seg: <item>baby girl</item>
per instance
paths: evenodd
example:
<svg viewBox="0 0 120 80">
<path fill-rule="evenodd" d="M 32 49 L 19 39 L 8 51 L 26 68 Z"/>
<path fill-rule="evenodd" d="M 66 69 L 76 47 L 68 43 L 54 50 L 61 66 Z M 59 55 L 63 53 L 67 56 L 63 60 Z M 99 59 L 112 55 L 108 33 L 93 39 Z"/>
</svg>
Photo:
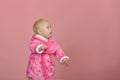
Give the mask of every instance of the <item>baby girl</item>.
<svg viewBox="0 0 120 80">
<path fill-rule="evenodd" d="M 42 19 L 38 19 L 37 22 L 36 20 L 33 26 L 34 35 L 33 35 L 29 44 L 31 53 L 29 58 L 28 67 L 27 65 L 26 75 L 28 76 L 28 80 L 56 80 L 55 77 L 55 72 L 54 65 L 53 56 L 54 56 L 58 59 L 60 63 L 64 63 L 67 64 L 69 60 L 69 57 L 65 55 L 65 54 L 62 50 L 58 43 L 55 42 L 52 36 L 52 33 L 51 26 L 47 20 Z"/>
</svg>

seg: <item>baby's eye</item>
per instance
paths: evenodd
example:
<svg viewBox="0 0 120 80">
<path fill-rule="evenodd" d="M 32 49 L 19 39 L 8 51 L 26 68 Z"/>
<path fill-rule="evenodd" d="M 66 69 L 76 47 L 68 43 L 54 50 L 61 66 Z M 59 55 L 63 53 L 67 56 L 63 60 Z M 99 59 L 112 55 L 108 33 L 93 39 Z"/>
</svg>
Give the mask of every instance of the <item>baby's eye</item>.
<svg viewBox="0 0 120 80">
<path fill-rule="evenodd" d="M 47 26 L 48 29 L 52 27 L 51 26 Z"/>
<path fill-rule="evenodd" d="M 46 27 L 49 28 L 49 26 Z"/>
</svg>

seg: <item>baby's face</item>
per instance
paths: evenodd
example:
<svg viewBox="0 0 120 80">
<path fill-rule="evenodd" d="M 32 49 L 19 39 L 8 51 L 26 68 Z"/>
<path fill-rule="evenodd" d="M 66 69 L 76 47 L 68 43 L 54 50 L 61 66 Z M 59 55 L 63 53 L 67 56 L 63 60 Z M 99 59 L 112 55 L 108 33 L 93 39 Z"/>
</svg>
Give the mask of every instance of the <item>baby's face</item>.
<svg viewBox="0 0 120 80">
<path fill-rule="evenodd" d="M 52 33 L 51 26 L 48 22 L 43 22 L 43 24 L 40 28 L 39 26 L 39 31 L 40 33 L 39 34 L 48 39 L 50 36 L 51 38 Z"/>
</svg>

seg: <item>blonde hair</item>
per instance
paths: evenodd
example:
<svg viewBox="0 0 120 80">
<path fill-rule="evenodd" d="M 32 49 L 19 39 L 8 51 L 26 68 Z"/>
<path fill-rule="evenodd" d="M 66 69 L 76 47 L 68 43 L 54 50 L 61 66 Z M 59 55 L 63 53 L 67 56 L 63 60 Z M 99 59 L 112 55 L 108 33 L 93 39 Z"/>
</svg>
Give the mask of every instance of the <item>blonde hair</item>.
<svg viewBox="0 0 120 80">
<path fill-rule="evenodd" d="M 49 22 L 47 20 L 43 19 L 39 19 L 35 21 L 33 25 L 33 30 L 35 34 L 38 34 L 38 30 L 39 28 L 43 23 L 44 22 Z"/>
</svg>

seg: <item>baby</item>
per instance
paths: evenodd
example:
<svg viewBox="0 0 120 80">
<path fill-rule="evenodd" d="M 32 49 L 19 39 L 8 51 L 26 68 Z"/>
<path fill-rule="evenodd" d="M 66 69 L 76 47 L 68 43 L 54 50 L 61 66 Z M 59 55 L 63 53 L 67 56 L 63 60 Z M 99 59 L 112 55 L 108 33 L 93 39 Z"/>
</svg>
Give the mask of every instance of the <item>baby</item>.
<svg viewBox="0 0 120 80">
<path fill-rule="evenodd" d="M 60 63 L 64 63 L 67 64 L 69 60 L 69 57 L 65 55 L 65 54 L 62 50 L 60 46 L 55 42 L 52 36 L 52 33 L 51 26 L 48 21 L 43 19 L 40 19 L 36 21 L 33 26 L 34 34 L 32 37 L 31 41 L 30 42 L 30 47 L 31 53 L 29 58 L 29 62 L 27 67 L 26 74 L 28 76 L 28 80 L 55 80 L 55 72 L 54 65 L 53 56 L 54 56 L 58 59 Z"/>
</svg>

